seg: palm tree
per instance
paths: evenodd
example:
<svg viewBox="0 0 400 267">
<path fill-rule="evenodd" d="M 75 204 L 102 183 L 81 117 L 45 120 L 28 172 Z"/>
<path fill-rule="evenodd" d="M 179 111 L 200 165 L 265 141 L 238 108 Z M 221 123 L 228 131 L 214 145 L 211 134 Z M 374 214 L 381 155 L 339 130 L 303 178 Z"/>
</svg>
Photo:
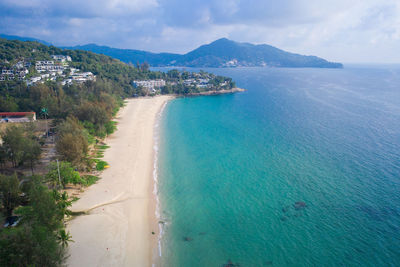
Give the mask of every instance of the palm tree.
<svg viewBox="0 0 400 267">
<path fill-rule="evenodd" d="M 67 208 L 70 207 L 72 205 L 72 201 L 69 200 L 69 196 L 68 195 L 65 191 L 61 194 L 56 190 L 54 188 L 53 193 L 53 195 L 59 209 L 63 217 L 65 216 L 69 216 L 71 215 L 71 211 Z"/>
<path fill-rule="evenodd" d="M 72 237 L 69 232 L 66 232 L 65 229 L 61 229 L 59 232 L 59 236 L 58 234 L 57 238 L 59 242 L 62 246 L 63 247 L 68 247 L 68 243 L 71 242 L 75 242 L 71 239 Z"/>
</svg>

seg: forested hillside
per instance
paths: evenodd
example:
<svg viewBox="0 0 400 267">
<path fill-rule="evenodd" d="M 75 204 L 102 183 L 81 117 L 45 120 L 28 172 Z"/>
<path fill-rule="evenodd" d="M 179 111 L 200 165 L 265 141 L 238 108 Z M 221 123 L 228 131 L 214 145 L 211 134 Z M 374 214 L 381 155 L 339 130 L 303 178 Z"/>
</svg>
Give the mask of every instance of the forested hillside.
<svg viewBox="0 0 400 267">
<path fill-rule="evenodd" d="M 75 83 L 63 85 L 55 81 L 48 81 L 28 86 L 25 81 L 9 80 L 0 82 L 0 111 L 35 111 L 39 115 L 42 108 L 47 108 L 49 117 L 54 118 L 65 118 L 71 114 L 82 120 L 86 120 L 93 123 L 95 127 L 101 129 L 111 116 L 113 110 L 119 106 L 123 98 L 157 93 L 170 94 L 187 94 L 210 90 L 227 89 L 235 87 L 231 79 L 202 72 L 201 77 L 206 77 L 210 86 L 196 87 L 184 80 L 191 78 L 191 74 L 187 72 L 180 73 L 174 70 L 167 73 L 149 70 L 149 65 L 145 63 L 135 66 L 126 64 L 111 57 L 80 50 L 66 50 L 33 42 L 12 41 L 0 38 L 0 68 L 10 67 L 18 61 L 23 59 L 32 62 L 28 76 L 33 76 L 37 73 L 34 66 L 34 62 L 46 60 L 51 60 L 51 55 L 59 55 L 70 56 L 72 60 L 69 65 L 82 71 L 92 72 L 96 77 L 96 82 Z M 143 80 L 154 80 L 163 78 L 168 84 L 157 92 L 149 92 L 140 87 L 135 87 L 132 81 Z M 100 120 L 92 118 L 88 115 L 93 113 L 105 120 Z M 87 111 L 88 107 L 93 107 L 97 112 Z M 80 112 L 83 108 L 87 112 Z M 218 86 L 224 82 L 224 86 Z M 85 117 L 80 116 L 85 113 Z"/>
</svg>

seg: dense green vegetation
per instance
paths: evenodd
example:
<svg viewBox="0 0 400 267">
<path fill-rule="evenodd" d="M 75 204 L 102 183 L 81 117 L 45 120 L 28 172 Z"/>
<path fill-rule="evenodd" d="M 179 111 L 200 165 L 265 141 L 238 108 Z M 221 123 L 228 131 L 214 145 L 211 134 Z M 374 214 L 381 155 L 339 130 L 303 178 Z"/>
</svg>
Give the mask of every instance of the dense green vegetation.
<svg viewBox="0 0 400 267">
<path fill-rule="evenodd" d="M 71 204 L 66 193 L 62 194 L 55 190 L 49 189 L 43 182 L 41 176 L 32 176 L 29 181 L 22 184 L 15 175 L 11 176 L 0 175 L 0 188 L 4 206 L 5 196 L 12 195 L 12 198 L 6 200 L 8 208 L 15 208 L 21 204 L 25 204 L 16 209 L 15 214 L 20 215 L 22 218 L 17 227 L 6 228 L 0 230 L 0 266 L 58 266 L 65 260 L 65 246 L 71 241 L 70 236 L 65 230 L 63 222 L 64 216 L 69 214 L 68 208 Z M 8 184 L 12 184 L 12 186 L 4 186 Z"/>
<path fill-rule="evenodd" d="M 22 165 L 27 162 L 28 162 L 33 174 L 33 169 L 34 165 L 38 160 L 40 156 L 41 152 L 41 147 L 39 141 L 33 133 L 34 129 L 34 124 L 28 124 L 24 126 L 25 127 L 12 125 L 8 126 L 2 135 L 2 143 L 0 147 L 0 160 L 3 164 L 8 161 L 11 162 L 12 166 L 15 167 Z"/>
</svg>

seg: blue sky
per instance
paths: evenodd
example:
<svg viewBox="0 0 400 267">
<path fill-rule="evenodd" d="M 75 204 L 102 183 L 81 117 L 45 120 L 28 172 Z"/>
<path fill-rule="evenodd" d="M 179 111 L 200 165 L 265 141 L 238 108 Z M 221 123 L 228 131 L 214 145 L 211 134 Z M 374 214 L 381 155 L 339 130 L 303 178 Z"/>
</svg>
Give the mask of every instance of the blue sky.
<svg viewBox="0 0 400 267">
<path fill-rule="evenodd" d="M 121 48 L 141 49 L 156 52 L 172 52 L 185 53 L 203 44 L 224 37 L 240 42 L 265 43 L 293 52 L 317 55 L 333 61 L 354 62 L 400 63 L 400 0 L 237 0 L 80 0 L 0 0 L 0 33 L 39 38 L 57 45 L 72 45 L 92 43 Z"/>
</svg>

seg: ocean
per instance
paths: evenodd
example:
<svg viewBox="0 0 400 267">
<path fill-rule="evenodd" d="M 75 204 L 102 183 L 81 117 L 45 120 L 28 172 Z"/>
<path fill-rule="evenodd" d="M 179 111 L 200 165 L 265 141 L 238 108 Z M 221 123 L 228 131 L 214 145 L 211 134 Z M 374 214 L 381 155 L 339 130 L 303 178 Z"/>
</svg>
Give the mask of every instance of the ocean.
<svg viewBox="0 0 400 267">
<path fill-rule="evenodd" d="M 168 266 L 400 266 L 400 66 L 375 66 L 351 65 L 341 69 L 240 68 L 232 69 L 203 69 L 213 73 L 232 77 L 246 92 L 227 95 L 181 98 L 169 102 L 162 115 L 160 126 L 158 160 L 158 194 L 160 201 L 160 221 L 163 231 L 161 242 L 161 266 Z"/>
</svg>

